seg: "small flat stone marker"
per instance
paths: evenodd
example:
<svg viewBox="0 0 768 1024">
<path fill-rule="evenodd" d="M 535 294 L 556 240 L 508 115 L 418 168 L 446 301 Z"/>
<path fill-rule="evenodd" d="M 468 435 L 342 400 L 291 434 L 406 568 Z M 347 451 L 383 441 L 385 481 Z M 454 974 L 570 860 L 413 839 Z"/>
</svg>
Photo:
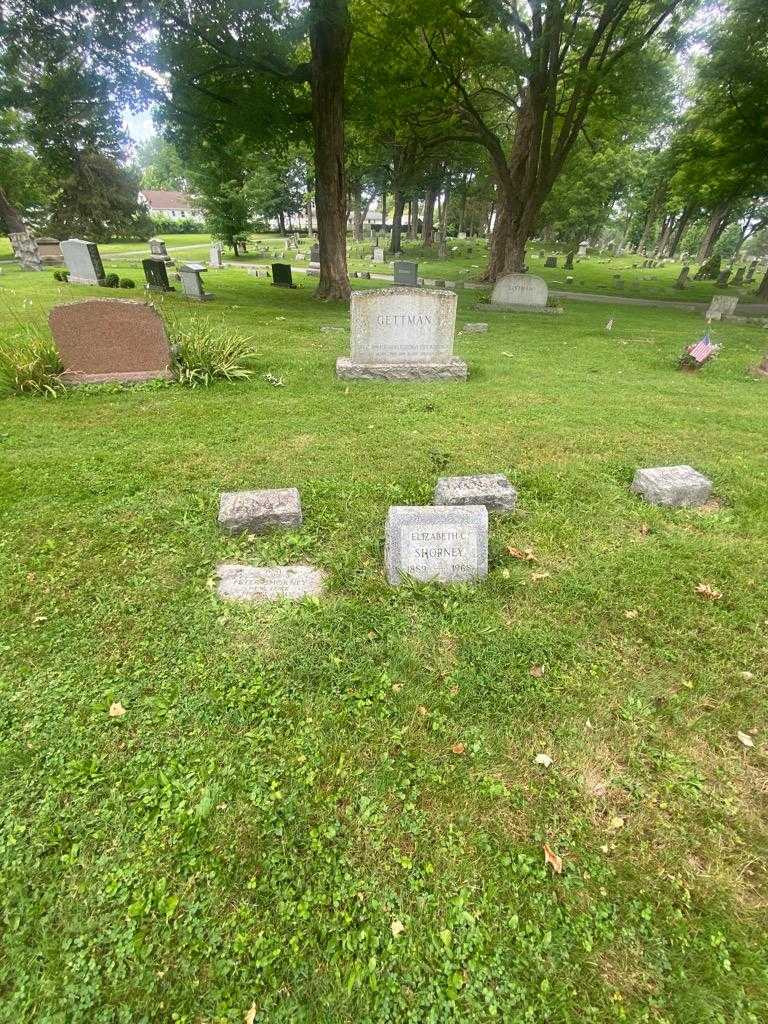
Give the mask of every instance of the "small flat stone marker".
<svg viewBox="0 0 768 1024">
<path fill-rule="evenodd" d="M 324 577 L 323 572 L 309 565 L 279 566 L 264 567 L 225 563 L 217 566 L 218 586 L 217 591 L 219 597 L 225 600 L 263 602 L 283 599 L 298 600 L 308 597 L 318 597 L 324 592 Z"/>
<path fill-rule="evenodd" d="M 465 506 L 390 506 L 386 525 L 385 564 L 388 581 L 392 585 L 398 585 L 409 577 L 422 582 L 458 583 L 484 578 L 488 570 L 488 510 L 482 505 Z"/>
<path fill-rule="evenodd" d="M 232 534 L 245 532 L 259 534 L 274 528 L 287 528 L 300 526 L 303 520 L 299 493 L 296 488 L 285 488 L 234 492 L 223 492 L 220 496 L 218 523 L 225 532 Z"/>
<path fill-rule="evenodd" d="M 463 331 L 466 333 L 485 333 L 488 329 L 488 323 L 482 322 L 470 322 L 464 324 Z"/>
<path fill-rule="evenodd" d="M 636 471 L 631 487 L 631 491 L 639 495 L 651 504 L 672 507 L 695 507 L 705 504 L 711 496 L 713 485 L 712 481 L 688 465 L 645 468 Z"/>
<path fill-rule="evenodd" d="M 482 505 L 491 511 L 510 511 L 514 509 L 517 501 L 517 492 L 504 474 L 484 474 L 439 478 L 434 493 L 434 505 L 453 506 Z"/>
</svg>

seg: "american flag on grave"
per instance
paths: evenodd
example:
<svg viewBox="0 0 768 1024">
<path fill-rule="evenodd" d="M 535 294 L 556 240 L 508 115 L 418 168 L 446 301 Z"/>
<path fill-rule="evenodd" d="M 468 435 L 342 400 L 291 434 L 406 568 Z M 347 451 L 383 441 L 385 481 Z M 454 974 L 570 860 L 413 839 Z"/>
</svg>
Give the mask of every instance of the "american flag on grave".
<svg viewBox="0 0 768 1024">
<path fill-rule="evenodd" d="M 697 363 L 701 364 L 717 352 L 717 346 L 713 345 L 708 335 L 705 335 L 702 339 L 693 345 L 689 346 L 686 350 L 687 355 Z"/>
</svg>

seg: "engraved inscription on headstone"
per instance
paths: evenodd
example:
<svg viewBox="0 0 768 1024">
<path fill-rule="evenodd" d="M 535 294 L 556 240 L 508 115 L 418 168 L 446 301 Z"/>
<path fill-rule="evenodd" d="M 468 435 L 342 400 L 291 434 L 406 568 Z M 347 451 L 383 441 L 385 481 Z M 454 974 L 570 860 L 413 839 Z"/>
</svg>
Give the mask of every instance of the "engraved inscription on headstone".
<svg viewBox="0 0 768 1024">
<path fill-rule="evenodd" d="M 466 364 L 453 356 L 453 347 L 457 298 L 454 292 L 436 290 L 428 291 L 417 288 L 393 288 L 353 292 L 351 299 L 351 357 L 337 360 L 337 375 L 351 379 L 466 379 Z"/>
<path fill-rule="evenodd" d="M 480 308 L 492 308 L 511 311 L 551 313 L 558 313 L 562 311 L 560 307 L 547 305 L 548 289 L 546 282 L 541 278 L 533 275 L 516 273 L 506 275 L 499 279 L 493 287 L 490 304 L 481 304 Z"/>
<path fill-rule="evenodd" d="M 432 581 L 446 583 L 469 581 L 487 576 L 488 511 L 483 505 L 469 506 L 394 506 L 390 508 L 386 526 L 385 559 L 388 580 L 394 586 L 408 577 L 423 582 Z"/>
</svg>

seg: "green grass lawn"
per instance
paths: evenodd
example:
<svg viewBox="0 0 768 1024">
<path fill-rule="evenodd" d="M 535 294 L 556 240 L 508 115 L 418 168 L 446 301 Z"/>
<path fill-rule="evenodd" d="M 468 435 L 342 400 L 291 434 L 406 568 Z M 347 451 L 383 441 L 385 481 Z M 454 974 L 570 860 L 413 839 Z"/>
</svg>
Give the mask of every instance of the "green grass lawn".
<svg viewBox="0 0 768 1024">
<path fill-rule="evenodd" d="M 174 293 L 160 307 L 171 319 L 203 314 L 253 335 L 260 373 L 252 382 L 193 391 L 166 384 L 84 389 L 58 400 L 10 399 L 0 403 L 0 1020 L 66 1024 L 237 1024 L 254 1004 L 257 1022 L 509 1022 L 513 1024 L 762 1024 L 768 1017 L 768 928 L 766 924 L 766 680 L 768 672 L 768 384 L 745 375 L 768 347 L 765 330 L 714 324 L 721 356 L 697 375 L 678 372 L 674 359 L 703 332 L 700 315 L 574 303 L 558 318 L 475 312 L 478 293 L 460 294 L 458 322 L 488 320 L 489 333 L 457 335 L 456 350 L 471 366 L 468 384 L 348 384 L 334 379 L 333 360 L 348 349 L 346 335 L 318 328 L 349 323 L 346 308 L 317 303 L 306 278 L 291 292 L 227 269 L 205 277 L 217 300 L 201 310 Z M 382 569 L 384 523 L 389 504 L 429 503 L 438 474 L 505 471 L 519 491 L 519 512 L 492 520 L 489 578 L 477 586 L 387 586 Z M 263 606 L 223 605 L 211 582 L 218 561 L 316 564 L 328 573 L 328 593 L 321 601 Z M 222 536 L 215 522 L 220 490 L 298 486 L 306 515 L 303 528 L 251 539 Z M 688 462 L 715 479 L 717 500 L 701 512 L 648 507 L 628 492 L 635 467 Z M 42 324 L 52 303 L 105 293 L 6 270 L 0 279 L 0 331 L 14 332 L 18 318 Z M 544 843 L 564 859 L 562 876 L 544 864 Z M 700 582 L 723 592 L 716 602 L 695 594 Z M 508 554 L 509 546 L 534 552 L 530 564 Z M 739 743 L 738 731 L 756 730 L 751 750 Z"/>
</svg>

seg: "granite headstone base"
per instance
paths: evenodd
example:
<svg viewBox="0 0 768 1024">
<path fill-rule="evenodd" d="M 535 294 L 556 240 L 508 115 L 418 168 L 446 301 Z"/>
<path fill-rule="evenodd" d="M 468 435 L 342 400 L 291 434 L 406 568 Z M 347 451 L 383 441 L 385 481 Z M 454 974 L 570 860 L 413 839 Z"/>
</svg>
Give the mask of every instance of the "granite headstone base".
<svg viewBox="0 0 768 1024">
<path fill-rule="evenodd" d="M 467 365 L 464 360 L 455 357 L 446 362 L 440 363 L 393 362 L 389 363 L 367 363 L 357 362 L 348 357 L 339 357 L 336 363 L 336 373 L 338 378 L 350 380 L 393 381 L 428 381 L 443 380 L 466 381 L 469 375 Z"/>
<path fill-rule="evenodd" d="M 264 602 L 284 599 L 293 600 L 321 596 L 324 590 L 324 575 L 321 571 L 309 565 L 277 566 L 264 567 L 225 563 L 217 566 L 218 586 L 218 596 L 224 600 Z"/>
</svg>

